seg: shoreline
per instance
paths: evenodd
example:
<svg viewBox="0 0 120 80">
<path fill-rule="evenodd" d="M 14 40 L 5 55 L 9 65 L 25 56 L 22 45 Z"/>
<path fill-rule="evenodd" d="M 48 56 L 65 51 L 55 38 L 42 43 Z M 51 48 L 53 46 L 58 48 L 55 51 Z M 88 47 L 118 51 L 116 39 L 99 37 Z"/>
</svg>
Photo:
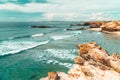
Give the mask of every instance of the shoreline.
<svg viewBox="0 0 120 80">
<path fill-rule="evenodd" d="M 108 34 L 119 36 L 120 36 L 120 31 L 111 32 L 102 30 L 101 28 L 88 28 L 84 30 L 89 30 L 98 32 L 102 32 Z"/>
<path fill-rule="evenodd" d="M 96 21 L 84 22 L 83 24 L 79 24 L 73 25 L 71 26 L 89 26 L 89 28 L 85 28 L 71 29 L 66 29 L 68 30 L 72 30 L 70 31 L 75 30 L 86 30 L 97 31 L 102 32 L 107 34 L 118 35 L 120 36 L 120 21 L 118 20 L 116 21 Z"/>
<path fill-rule="evenodd" d="M 100 31 L 108 34 L 113 34 L 120 35 L 120 21 L 119 20 L 117 21 L 103 21 L 89 22 L 85 22 L 83 25 L 91 26 L 89 27 L 91 28 L 86 30 Z M 102 30 L 97 30 L 100 28 Z"/>
<path fill-rule="evenodd" d="M 103 30 L 100 28 L 88 28 L 84 30 L 88 30 L 100 32 Z"/>
<path fill-rule="evenodd" d="M 67 74 L 63 72 L 48 72 L 48 76 L 44 78 L 39 79 L 42 80 L 119 80 L 120 78 L 120 55 L 119 55 L 116 53 L 115 53 L 112 55 L 111 55 L 103 48 L 96 43 L 94 42 L 88 42 L 90 43 L 82 44 L 78 44 L 77 46 L 79 50 L 78 51 L 78 57 L 74 58 L 74 60 L 75 64 L 73 66 L 68 72 Z"/>
</svg>

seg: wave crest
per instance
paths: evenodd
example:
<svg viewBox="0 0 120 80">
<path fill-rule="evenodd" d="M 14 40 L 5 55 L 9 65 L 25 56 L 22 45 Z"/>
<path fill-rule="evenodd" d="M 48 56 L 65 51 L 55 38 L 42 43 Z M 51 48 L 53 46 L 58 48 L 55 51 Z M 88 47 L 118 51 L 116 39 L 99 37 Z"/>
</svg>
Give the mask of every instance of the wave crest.
<svg viewBox="0 0 120 80">
<path fill-rule="evenodd" d="M 14 54 L 25 50 L 33 48 L 40 45 L 46 44 L 50 41 L 39 42 L 27 41 L 14 42 L 12 41 L 3 41 L 0 45 L 0 55 Z"/>
</svg>

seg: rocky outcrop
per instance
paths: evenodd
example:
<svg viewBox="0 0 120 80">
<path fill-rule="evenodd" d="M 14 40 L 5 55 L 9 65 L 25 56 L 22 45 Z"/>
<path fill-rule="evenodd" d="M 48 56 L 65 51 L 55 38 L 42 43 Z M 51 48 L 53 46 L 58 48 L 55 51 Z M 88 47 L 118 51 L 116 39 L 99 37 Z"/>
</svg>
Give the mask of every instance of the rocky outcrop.
<svg viewBox="0 0 120 80">
<path fill-rule="evenodd" d="M 71 31 L 82 30 L 86 30 L 86 28 L 74 28 L 76 29 L 72 28 L 68 28 L 65 30 Z"/>
<path fill-rule="evenodd" d="M 110 22 L 106 22 L 106 23 L 101 25 L 100 28 L 101 26 L 102 30 L 113 32 L 118 31 L 120 31 L 120 21 L 112 21 Z"/>
<path fill-rule="evenodd" d="M 106 31 L 113 32 L 120 31 L 120 21 L 100 21 L 96 22 L 85 22 L 84 24 L 86 27 L 86 25 L 91 27 L 89 28 L 101 28 L 102 31 Z"/>
<path fill-rule="evenodd" d="M 85 22 L 82 24 L 77 24 L 77 26 L 91 26 L 88 28 L 83 28 L 73 29 L 69 28 L 66 30 L 72 30 L 70 31 L 75 30 L 87 30 L 100 31 L 111 34 L 119 34 L 120 36 L 120 21 L 119 20 L 117 21 L 95 21 L 89 22 Z"/>
<path fill-rule="evenodd" d="M 78 54 L 79 56 L 74 59 L 75 63 L 71 69 L 69 70 L 67 74 L 63 72 L 50 72 L 48 73 L 48 77 L 39 79 L 42 80 L 120 80 L 120 55 L 119 55 L 116 53 L 112 54 L 114 55 L 109 55 L 107 51 L 96 43 L 94 42 L 89 42 L 91 43 L 77 45 L 77 46 L 79 50 L 78 49 Z"/>
<path fill-rule="evenodd" d="M 89 30 L 96 31 L 100 31 L 105 33 L 119 35 L 120 37 L 120 21 L 119 20 L 117 21 L 100 21 L 90 22 L 86 22 L 82 24 L 85 26 L 90 26 L 90 28 L 86 28 L 83 30 Z"/>
<path fill-rule="evenodd" d="M 54 28 L 51 26 L 31 26 L 31 28 Z"/>
<path fill-rule="evenodd" d="M 83 24 L 70 24 L 70 26 L 83 26 Z"/>
<path fill-rule="evenodd" d="M 82 24 L 85 26 L 90 26 L 90 28 L 101 28 L 99 27 L 107 22 L 109 21 L 104 22 L 106 21 L 97 21 L 95 22 L 86 22 Z"/>
</svg>

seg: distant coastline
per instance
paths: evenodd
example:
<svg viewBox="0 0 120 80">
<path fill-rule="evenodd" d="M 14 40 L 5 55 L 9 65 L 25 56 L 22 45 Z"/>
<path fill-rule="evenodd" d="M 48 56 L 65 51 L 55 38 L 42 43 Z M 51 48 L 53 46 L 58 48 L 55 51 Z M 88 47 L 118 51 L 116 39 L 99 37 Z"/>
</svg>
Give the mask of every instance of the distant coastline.
<svg viewBox="0 0 120 80">
<path fill-rule="evenodd" d="M 89 26 L 89 28 L 82 28 L 74 29 L 70 29 L 70 28 L 66 30 L 86 30 L 99 31 L 109 34 L 111 34 L 120 35 L 120 20 L 116 20 L 118 21 L 95 21 L 85 22 L 82 24 L 70 25 L 73 26 Z"/>
<path fill-rule="evenodd" d="M 78 24 L 70 24 L 70 27 L 65 30 L 67 30 L 71 31 L 80 30 L 87 30 L 98 31 L 103 32 L 109 34 L 113 34 L 120 35 L 120 20 L 115 20 L 117 21 L 113 20 L 115 21 L 90 21 L 88 22 L 84 21 Z M 56 26 L 50 26 L 38 25 L 34 25 L 30 27 L 33 28 L 53 28 Z M 72 28 L 74 29 L 70 28 L 72 26 L 89 26 L 89 28 Z M 56 20 L 55 22 L 57 22 Z"/>
</svg>

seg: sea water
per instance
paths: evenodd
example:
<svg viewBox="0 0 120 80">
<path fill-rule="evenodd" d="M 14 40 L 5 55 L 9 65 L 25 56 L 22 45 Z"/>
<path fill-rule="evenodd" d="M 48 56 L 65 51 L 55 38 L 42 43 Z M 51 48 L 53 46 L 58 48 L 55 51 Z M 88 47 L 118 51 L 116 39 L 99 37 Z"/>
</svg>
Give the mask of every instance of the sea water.
<svg viewBox="0 0 120 80">
<path fill-rule="evenodd" d="M 120 37 L 113 35 L 105 34 L 100 32 L 88 31 L 84 30 L 70 31 L 65 30 L 68 28 L 72 28 L 80 27 L 82 28 L 87 27 L 89 26 L 73 26 L 71 27 L 70 24 L 77 24 L 82 22 L 69 22 L 59 21 L 61 22 L 55 21 L 49 21 L 47 22 L 1 22 L 0 25 L 0 80 L 39 80 L 39 78 L 47 76 L 47 72 L 52 71 L 62 71 L 67 72 L 68 69 L 73 66 L 74 61 L 73 60 L 75 56 L 77 56 L 77 50 L 76 44 L 81 44 L 86 43 L 91 41 L 95 41 L 96 42 L 106 49 L 107 49 L 109 53 L 117 52 L 120 53 Z M 29 27 L 34 25 L 38 25 L 55 26 L 52 28 L 30 28 L 32 27 Z"/>
</svg>

